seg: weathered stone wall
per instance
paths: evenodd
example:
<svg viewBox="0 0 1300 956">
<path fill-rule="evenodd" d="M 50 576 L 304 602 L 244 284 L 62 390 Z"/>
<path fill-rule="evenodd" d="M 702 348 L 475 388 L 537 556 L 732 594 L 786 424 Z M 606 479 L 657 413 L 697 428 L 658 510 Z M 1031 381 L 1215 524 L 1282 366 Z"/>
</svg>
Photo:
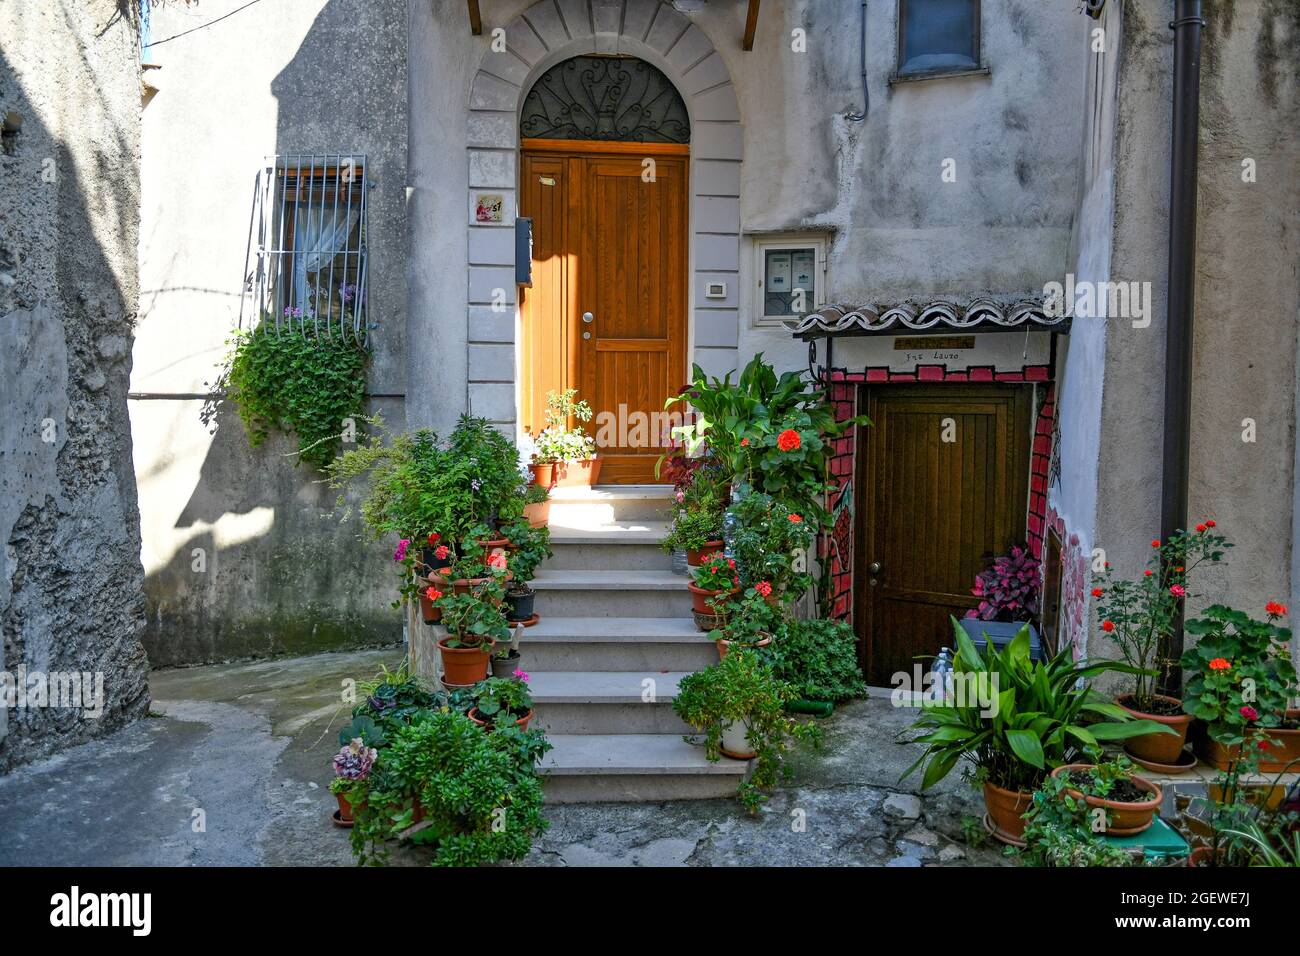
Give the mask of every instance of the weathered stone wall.
<svg viewBox="0 0 1300 956">
<path fill-rule="evenodd" d="M 361 528 L 326 518 L 336 499 L 312 467 L 295 465 L 295 442 L 277 434 L 253 450 L 233 407 L 223 405 L 211 433 L 199 416 L 238 320 L 255 175 L 266 156 L 289 153 L 340 153 L 366 156 L 368 289 L 373 354 L 367 376 L 370 409 L 399 431 L 406 421 L 406 1 L 282 0 L 237 11 L 243 0 L 204 0 L 200 6 L 169 5 L 153 12 L 150 78 L 159 88 L 144 111 L 141 267 L 143 295 L 132 382 L 131 410 L 141 497 L 148 621 L 144 642 L 154 667 L 401 641 L 403 616 L 390 607 L 395 595 L 391 545 L 357 540 Z M 437 357 L 441 346 L 435 334 L 412 340 L 416 353 Z"/>
<path fill-rule="evenodd" d="M 1236 545 L 1225 564 L 1202 575 L 1191 610 L 1220 600 L 1262 617 L 1264 603 L 1291 593 L 1295 430 L 1298 279 L 1295 268 L 1300 246 L 1293 226 L 1300 202 L 1296 165 L 1298 18 L 1294 4 L 1257 0 L 1206 2 L 1202 68 L 1190 493 L 1191 518 L 1212 517 Z M 1110 279 L 1152 283 L 1151 326 L 1136 329 L 1127 318 L 1107 322 L 1094 540 L 1122 576 L 1139 574 L 1159 530 L 1167 280 L 1169 173 L 1173 48 L 1169 3 L 1158 0 L 1128 0 L 1124 4 L 1114 148 L 1115 189 L 1110 258 Z M 1093 641 L 1091 652 L 1113 657 L 1111 642 Z M 1254 160 L 1255 182 L 1243 181 L 1243 160 Z M 1245 441 L 1248 418 L 1254 423 L 1255 441 Z"/>
<path fill-rule="evenodd" d="M 11 708 L 0 722 L 0 770 L 119 727 L 144 714 L 148 707 L 147 662 L 138 637 L 144 622 L 139 527 L 126 400 L 134 321 L 138 307 L 139 139 L 140 92 L 136 26 L 129 5 L 107 0 L 52 0 L 0 6 L 0 114 L 21 129 L 5 137 L 0 162 L 0 382 L 4 412 L 0 420 L 0 619 L 3 630 L 3 670 L 17 678 L 24 667 L 31 681 L 59 672 L 102 677 L 102 710 L 96 718 L 93 693 L 82 707 Z"/>
</svg>

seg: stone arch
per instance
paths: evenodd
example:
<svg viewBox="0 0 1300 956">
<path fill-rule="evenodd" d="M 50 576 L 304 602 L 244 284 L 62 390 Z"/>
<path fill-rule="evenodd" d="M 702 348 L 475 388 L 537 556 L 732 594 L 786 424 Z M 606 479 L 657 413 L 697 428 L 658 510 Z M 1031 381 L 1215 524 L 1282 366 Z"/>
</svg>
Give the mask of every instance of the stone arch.
<svg viewBox="0 0 1300 956">
<path fill-rule="evenodd" d="M 504 424 L 517 422 L 516 292 L 513 268 L 519 146 L 518 126 L 523 100 L 537 78 L 554 64 L 581 54 L 617 54 L 639 57 L 662 71 L 685 99 L 691 122 L 688 327 L 691 359 L 713 375 L 736 368 L 739 332 L 740 172 L 743 144 L 740 114 L 728 70 L 704 31 L 670 5 L 659 0 L 539 0 L 504 26 L 504 49 L 493 49 L 493 28 L 485 24 L 488 47 L 471 82 L 466 146 L 469 166 L 467 331 L 469 411 Z M 502 196 L 501 223 L 477 222 L 477 198 L 483 194 Z M 707 295 L 710 283 L 725 283 L 725 295 Z M 504 293 L 504 309 L 492 305 Z"/>
</svg>

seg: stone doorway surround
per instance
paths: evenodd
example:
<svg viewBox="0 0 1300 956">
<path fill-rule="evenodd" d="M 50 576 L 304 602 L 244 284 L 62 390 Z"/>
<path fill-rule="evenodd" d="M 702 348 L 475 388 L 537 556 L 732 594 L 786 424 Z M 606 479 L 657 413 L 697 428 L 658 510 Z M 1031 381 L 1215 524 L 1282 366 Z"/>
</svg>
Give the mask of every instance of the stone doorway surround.
<svg viewBox="0 0 1300 956">
<path fill-rule="evenodd" d="M 493 24 L 483 25 L 490 44 L 472 80 L 468 117 L 468 270 L 467 297 L 468 403 L 470 412 L 511 428 L 517 420 L 517 293 L 514 277 L 514 239 L 519 161 L 519 120 L 523 99 L 541 74 L 558 62 L 588 53 L 636 56 L 661 70 L 684 97 L 691 124 L 688 356 L 708 373 L 719 375 L 737 367 L 739 316 L 740 183 L 743 137 L 737 101 L 725 63 L 701 28 L 661 0 L 539 0 L 504 26 L 505 50 L 493 50 Z M 477 222 L 479 194 L 501 196 L 501 223 Z M 725 297 L 706 298 L 708 283 L 726 283 Z"/>
</svg>

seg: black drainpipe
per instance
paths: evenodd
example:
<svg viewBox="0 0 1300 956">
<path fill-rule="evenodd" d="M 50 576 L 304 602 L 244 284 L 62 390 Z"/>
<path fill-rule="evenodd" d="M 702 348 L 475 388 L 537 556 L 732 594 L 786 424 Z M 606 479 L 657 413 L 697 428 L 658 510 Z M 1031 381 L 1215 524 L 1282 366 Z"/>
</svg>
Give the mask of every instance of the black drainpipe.
<svg viewBox="0 0 1300 956">
<path fill-rule="evenodd" d="M 1167 316 L 1161 514 L 1161 541 L 1168 540 L 1173 533 L 1187 527 L 1194 296 L 1201 33 L 1206 22 L 1201 18 L 1201 0 L 1175 0 L 1175 18 L 1169 25 L 1175 31 L 1168 260 L 1168 312 Z M 1181 669 L 1176 665 L 1183 652 L 1183 610 L 1179 605 L 1164 657 L 1174 663 L 1162 678 L 1163 693 L 1181 698 Z"/>
</svg>

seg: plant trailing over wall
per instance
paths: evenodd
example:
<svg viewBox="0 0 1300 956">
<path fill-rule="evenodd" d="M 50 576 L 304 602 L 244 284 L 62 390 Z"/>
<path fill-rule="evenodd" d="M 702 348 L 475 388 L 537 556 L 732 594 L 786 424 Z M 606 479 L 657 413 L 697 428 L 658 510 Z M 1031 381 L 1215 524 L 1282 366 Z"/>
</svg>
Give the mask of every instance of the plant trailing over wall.
<svg viewBox="0 0 1300 956">
<path fill-rule="evenodd" d="M 355 424 L 363 421 L 367 353 L 344 339 L 306 326 L 277 326 L 273 323 L 263 323 L 252 330 L 235 333 L 218 388 L 226 387 L 228 398 L 235 404 L 252 447 L 259 447 L 272 429 L 297 436 L 299 460 L 323 468 L 333 460 L 349 419 Z"/>
<path fill-rule="evenodd" d="M 796 689 L 775 677 L 770 668 L 754 652 L 736 648 L 717 664 L 683 678 L 672 707 L 685 722 L 704 731 L 707 759 L 714 761 L 720 760 L 723 731 L 732 724 L 743 723 L 746 729 L 745 737 L 756 754 L 753 773 L 740 787 L 737 796 L 752 814 L 767 800 L 765 793 L 781 779 L 791 776 L 784 759 L 795 742 L 820 743 L 819 727 L 793 719 L 785 712 L 785 704 L 797 696 Z"/>
<path fill-rule="evenodd" d="M 802 698 L 809 700 L 839 702 L 866 695 L 866 684 L 857 660 L 857 639 L 850 626 L 841 621 L 829 620 L 796 620 L 788 623 L 771 648 L 776 676 L 795 686 Z"/>
<path fill-rule="evenodd" d="M 979 573 L 971 593 L 981 600 L 978 607 L 967 612 L 966 617 L 989 621 L 1017 622 L 1037 619 L 1039 611 L 1040 564 L 1026 548 L 1012 547 L 1010 554 L 996 557 L 990 566 Z"/>
</svg>

